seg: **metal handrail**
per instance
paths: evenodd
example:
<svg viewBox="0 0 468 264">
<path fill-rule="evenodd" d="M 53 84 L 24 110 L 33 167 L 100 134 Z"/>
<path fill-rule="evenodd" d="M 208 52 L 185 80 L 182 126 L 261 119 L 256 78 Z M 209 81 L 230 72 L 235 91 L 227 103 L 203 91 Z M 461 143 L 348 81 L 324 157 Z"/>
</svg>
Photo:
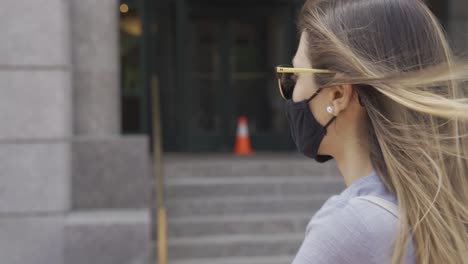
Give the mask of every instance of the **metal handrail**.
<svg viewBox="0 0 468 264">
<path fill-rule="evenodd" d="M 152 100 L 151 105 L 152 105 L 153 125 L 153 171 L 156 182 L 156 194 L 157 216 L 158 220 L 157 223 L 158 239 L 157 243 L 158 247 L 158 264 L 167 264 L 167 221 L 167 217 L 164 198 L 164 183 L 163 164 L 162 157 L 163 159 L 162 142 L 162 131 L 161 126 L 160 103 L 159 82 L 157 76 L 153 76 L 151 80 L 152 96 L 151 95 Z"/>
</svg>

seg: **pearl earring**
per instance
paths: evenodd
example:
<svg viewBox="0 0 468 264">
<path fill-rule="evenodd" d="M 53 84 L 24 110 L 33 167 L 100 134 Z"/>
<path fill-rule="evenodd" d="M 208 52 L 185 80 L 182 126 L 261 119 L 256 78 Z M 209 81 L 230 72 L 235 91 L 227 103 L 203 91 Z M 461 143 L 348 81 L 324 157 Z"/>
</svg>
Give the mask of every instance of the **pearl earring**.
<svg viewBox="0 0 468 264">
<path fill-rule="evenodd" d="M 333 114 L 334 110 L 333 106 L 328 106 L 326 110 L 328 113 Z"/>
</svg>

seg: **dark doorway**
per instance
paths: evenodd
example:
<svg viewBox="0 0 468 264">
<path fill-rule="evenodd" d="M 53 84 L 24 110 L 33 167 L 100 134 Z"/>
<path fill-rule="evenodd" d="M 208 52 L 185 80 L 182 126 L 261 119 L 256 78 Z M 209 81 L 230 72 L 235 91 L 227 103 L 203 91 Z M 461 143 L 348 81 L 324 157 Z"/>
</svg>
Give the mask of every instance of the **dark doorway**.
<svg viewBox="0 0 468 264">
<path fill-rule="evenodd" d="M 176 94 L 178 106 L 174 113 L 178 123 L 169 133 L 172 137 L 178 151 L 215 151 L 228 152 L 232 150 L 236 134 L 237 118 L 241 116 L 247 116 L 252 145 L 258 151 L 293 150 L 289 134 L 289 127 L 283 111 L 283 101 L 278 94 L 275 84 L 273 68 L 275 65 L 289 62 L 295 50 L 297 42 L 293 19 L 294 9 L 292 4 L 252 3 L 230 5 L 222 2 L 217 5 L 195 2 L 180 1 L 176 7 L 176 50 Z"/>
</svg>

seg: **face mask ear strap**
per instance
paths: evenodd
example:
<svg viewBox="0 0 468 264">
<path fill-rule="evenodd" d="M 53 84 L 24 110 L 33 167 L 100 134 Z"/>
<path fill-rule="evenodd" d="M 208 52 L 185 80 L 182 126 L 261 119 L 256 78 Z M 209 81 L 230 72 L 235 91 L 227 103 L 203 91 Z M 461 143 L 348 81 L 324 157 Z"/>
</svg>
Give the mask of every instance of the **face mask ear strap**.
<svg viewBox="0 0 468 264">
<path fill-rule="evenodd" d="M 321 90 L 323 88 L 319 88 L 308 100 L 307 98 L 307 102 L 309 102 L 315 97 L 316 97 Z"/>
<path fill-rule="evenodd" d="M 338 117 L 334 116 L 333 115 L 333 119 L 332 117 L 331 119 L 325 126 L 324 125 L 325 131 L 329 125 Z"/>
</svg>

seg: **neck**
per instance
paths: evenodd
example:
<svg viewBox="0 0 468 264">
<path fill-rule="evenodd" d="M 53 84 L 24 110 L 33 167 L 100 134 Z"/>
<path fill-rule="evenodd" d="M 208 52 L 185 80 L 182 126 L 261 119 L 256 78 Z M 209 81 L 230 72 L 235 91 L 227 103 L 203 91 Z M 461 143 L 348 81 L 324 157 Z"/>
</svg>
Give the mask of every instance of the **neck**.
<svg viewBox="0 0 468 264">
<path fill-rule="evenodd" d="M 350 142 L 343 148 L 340 156 L 335 157 L 336 163 L 339 170 L 344 178 L 346 186 L 349 186 L 359 179 L 366 176 L 370 175 L 374 170 L 370 158 L 370 153 L 369 149 L 366 144 L 360 144 L 360 142 Z"/>
</svg>

